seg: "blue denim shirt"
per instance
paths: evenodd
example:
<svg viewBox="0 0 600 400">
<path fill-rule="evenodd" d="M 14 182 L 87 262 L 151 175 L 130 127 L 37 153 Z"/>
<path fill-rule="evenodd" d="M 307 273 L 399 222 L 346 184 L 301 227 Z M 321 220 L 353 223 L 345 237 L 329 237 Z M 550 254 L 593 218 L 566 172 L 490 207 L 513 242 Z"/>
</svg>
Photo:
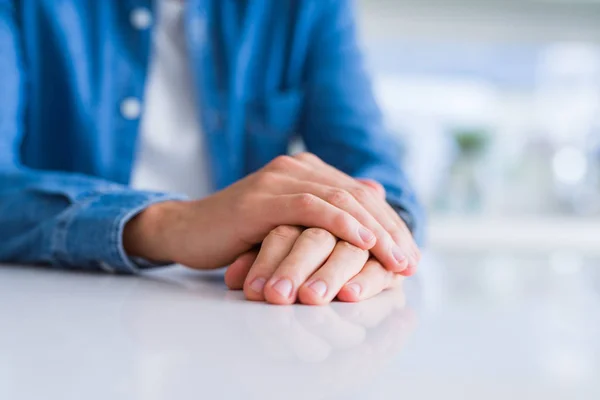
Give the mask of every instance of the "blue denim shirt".
<svg viewBox="0 0 600 400">
<path fill-rule="evenodd" d="M 142 265 L 126 256 L 121 241 L 123 227 L 128 220 L 153 203 L 181 197 L 176 194 L 142 192 L 128 187 L 140 120 L 123 110 L 123 104 L 138 99 L 142 104 L 149 57 L 151 29 L 134 22 L 141 8 L 155 13 L 151 0 L 0 0 L 0 261 L 49 264 L 83 269 L 107 269 L 132 273 Z M 227 186 L 287 151 L 290 140 L 299 135 L 309 150 L 350 175 L 378 180 L 386 187 L 389 201 L 409 220 L 417 237 L 421 235 L 422 213 L 401 170 L 398 147 L 384 128 L 358 48 L 352 3 L 342 0 L 186 0 L 185 30 L 194 76 L 194 90 L 199 97 L 198 109 L 210 155 L 210 174 L 216 190 Z"/>
</svg>

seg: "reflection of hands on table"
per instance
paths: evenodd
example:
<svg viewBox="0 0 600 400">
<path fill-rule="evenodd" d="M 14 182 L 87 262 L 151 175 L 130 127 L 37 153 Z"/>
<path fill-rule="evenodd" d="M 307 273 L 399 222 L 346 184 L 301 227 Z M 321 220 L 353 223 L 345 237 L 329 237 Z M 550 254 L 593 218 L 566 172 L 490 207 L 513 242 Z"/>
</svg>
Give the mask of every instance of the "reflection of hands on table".
<svg viewBox="0 0 600 400">
<path fill-rule="evenodd" d="M 246 308 L 246 325 L 261 348 L 273 359 L 296 359 L 303 362 L 316 363 L 334 359 L 346 352 L 351 352 L 355 355 L 377 354 L 381 356 L 392 350 L 398 351 L 415 324 L 413 312 L 405 308 L 405 299 L 403 289 L 399 287 L 367 301 L 352 305 L 344 304 L 315 308 L 300 307 L 264 309 Z M 269 314 L 267 318 L 257 316 L 265 313 Z"/>
<path fill-rule="evenodd" d="M 243 398 L 247 399 L 282 398 L 289 399 L 330 398 L 355 392 L 371 381 L 391 361 L 396 359 L 405 342 L 416 326 L 416 316 L 406 305 L 403 285 L 360 303 L 349 304 L 337 302 L 321 307 L 272 307 L 260 303 L 243 301 L 239 292 L 227 292 L 218 273 L 200 273 L 179 269 L 148 274 L 151 280 L 133 280 L 129 295 L 119 300 L 119 308 L 131 341 L 126 349 L 135 360 L 136 378 L 150 393 L 173 397 L 189 398 L 182 391 L 192 381 L 198 385 L 198 395 L 209 393 L 228 393 L 221 398 Z M 228 388 L 235 388 L 236 392 L 227 392 Z"/>
<path fill-rule="evenodd" d="M 270 359 L 274 375 L 264 375 L 261 371 L 268 363 L 264 361 L 260 363 L 260 370 L 248 375 L 239 372 L 237 379 L 243 380 L 246 387 L 259 389 L 269 387 L 270 394 L 278 394 L 275 398 L 299 399 L 316 398 L 335 398 L 339 396 L 352 394 L 374 379 L 384 366 L 397 357 L 416 324 L 415 314 L 405 307 L 404 290 L 400 287 L 363 302 L 355 304 L 337 303 L 322 307 L 250 307 L 246 309 L 245 322 L 251 338 L 255 341 L 255 351 Z M 249 366 L 239 365 L 240 372 Z"/>
</svg>

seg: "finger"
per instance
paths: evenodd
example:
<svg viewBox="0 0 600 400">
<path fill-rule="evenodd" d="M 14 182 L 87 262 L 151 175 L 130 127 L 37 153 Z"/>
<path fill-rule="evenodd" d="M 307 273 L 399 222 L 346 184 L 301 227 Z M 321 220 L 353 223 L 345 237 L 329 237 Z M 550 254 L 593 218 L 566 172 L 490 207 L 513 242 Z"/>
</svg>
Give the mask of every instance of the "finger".
<svg viewBox="0 0 600 400">
<path fill-rule="evenodd" d="M 376 243 L 376 238 L 373 232 L 362 224 L 352 215 L 312 194 L 305 193 L 292 195 L 274 196 L 269 200 L 264 208 L 264 217 L 271 225 L 276 226 L 289 224 L 310 227 L 321 228 L 340 238 L 366 250 L 371 249 Z"/>
<path fill-rule="evenodd" d="M 270 166 L 274 171 L 285 172 L 287 176 L 293 176 L 304 181 L 324 184 L 335 187 L 345 189 L 350 192 L 385 229 L 390 237 L 374 232 L 377 238 L 377 242 L 371 251 L 390 271 L 400 272 L 409 267 L 416 268 L 420 258 L 420 254 L 415 244 L 411 233 L 404 222 L 388 203 L 378 196 L 373 194 L 373 190 L 346 174 L 327 164 L 311 153 L 301 153 L 291 157 L 281 157 L 273 161 Z M 375 181 L 367 180 L 367 184 L 378 185 Z"/>
<path fill-rule="evenodd" d="M 279 194 L 283 194 L 291 190 L 298 193 L 309 193 L 347 213 L 353 217 L 360 223 L 374 233 L 377 242 L 372 250 L 384 248 L 393 248 L 395 245 L 394 241 L 389 233 L 365 207 L 353 196 L 347 191 L 338 187 L 330 186 L 309 181 L 289 180 L 284 187 L 283 184 L 279 190 Z M 391 250 L 382 256 L 379 252 L 379 259 L 388 265 L 398 263 Z M 405 258 L 403 262 L 395 266 L 395 272 L 400 272 L 404 269 L 409 266 L 409 258 Z"/>
<path fill-rule="evenodd" d="M 337 296 L 339 300 L 346 302 L 356 302 L 370 298 L 378 294 L 383 291 L 395 286 L 404 278 L 387 270 L 376 260 L 371 259 L 366 264 L 362 271 L 348 282 L 340 291 Z"/>
<path fill-rule="evenodd" d="M 412 234 L 407 228 L 406 223 L 391 207 L 387 207 L 386 210 L 390 216 L 390 221 L 395 221 L 399 229 L 409 238 L 408 242 L 412 242 L 412 246 L 406 246 L 406 251 L 405 252 L 408 256 L 407 268 L 402 271 L 394 271 L 399 272 L 404 276 L 412 276 L 416 271 L 418 265 L 421 259 L 421 253 L 413 239 Z M 384 186 L 375 180 L 358 178 L 357 181 L 370 189 L 378 197 L 384 200 L 386 199 L 386 192 Z M 398 242 L 404 243 L 408 241 L 401 238 L 396 240 Z"/>
<path fill-rule="evenodd" d="M 243 254 L 234 261 L 227 269 L 224 276 L 225 282 L 229 289 L 234 290 L 239 290 L 243 289 L 244 282 L 258 254 L 258 250 L 253 250 Z"/>
<path fill-rule="evenodd" d="M 414 274 L 421 259 L 421 254 L 412 237 L 412 233 L 408 232 L 406 224 L 399 216 L 396 211 L 389 207 L 386 210 L 390 216 L 390 221 L 395 221 L 401 231 L 402 229 L 406 235 L 409 236 L 412 242 L 412 246 L 407 246 L 406 253 L 409 259 L 407 268 L 403 271 L 395 271 L 400 273 L 404 276 L 410 276 Z M 357 181 L 369 188 L 374 192 L 376 196 L 384 200 L 386 199 L 385 187 L 375 180 L 358 178 Z M 399 239 L 398 242 L 406 242 L 402 239 Z"/>
<path fill-rule="evenodd" d="M 374 194 L 372 189 L 366 189 L 364 185 L 348 175 L 327 164 L 311 153 L 301 153 L 291 157 L 281 157 L 273 162 L 272 168 L 277 171 L 282 171 L 299 179 L 306 181 L 314 182 L 345 189 L 351 193 L 384 228 L 391 238 L 374 232 L 377 238 L 377 242 L 371 251 L 384 265 L 388 269 L 395 272 L 401 272 L 410 266 L 414 272 L 420 260 L 420 253 L 414 241 L 411 233 L 404 222 L 392 207 L 385 201 Z M 379 184 L 374 181 L 370 181 L 373 186 Z"/>
<path fill-rule="evenodd" d="M 386 192 L 384 187 L 380 183 L 376 181 L 371 179 L 357 178 L 357 181 L 373 190 L 375 193 L 380 198 L 384 200 L 386 199 Z"/>
<path fill-rule="evenodd" d="M 410 265 L 408 268 L 401 272 L 401 275 L 407 277 L 413 276 L 416 273 L 418 264 L 414 266 Z M 416 255 L 414 256 L 416 259 L 420 260 L 420 255 L 416 258 L 417 256 Z"/>
<path fill-rule="evenodd" d="M 331 302 L 335 297 L 339 291 L 347 282 L 361 271 L 369 257 L 369 252 L 343 241 L 339 241 L 336 245 L 327 262 L 313 274 L 307 282 L 303 284 L 299 291 L 299 299 L 303 304 L 314 305 L 322 305 Z"/>
<path fill-rule="evenodd" d="M 293 248 L 294 244 L 303 231 L 301 227 L 282 225 L 272 230 L 264 240 L 256 259 L 253 264 L 248 273 L 243 286 L 245 296 L 249 300 L 260 301 L 264 301 L 264 288 L 265 284 L 271 277 L 275 271 Z"/>
<path fill-rule="evenodd" d="M 356 188 L 358 183 L 362 186 L 368 186 L 371 192 L 374 189 L 380 200 L 384 200 L 384 205 L 383 210 L 394 222 L 401 222 L 401 219 L 389 204 L 385 200 L 385 189 L 380 183 L 374 180 L 366 178 L 361 178 L 355 179 L 349 175 L 323 161 L 317 156 L 310 153 L 305 152 L 294 155 L 296 156 L 292 157 L 301 162 L 297 165 L 304 165 L 304 167 L 299 167 L 294 171 L 298 174 L 309 174 L 312 179 L 322 178 L 314 182 L 330 183 L 337 183 L 337 186 L 348 189 Z M 306 168 L 308 166 L 313 168 Z"/>
<path fill-rule="evenodd" d="M 288 256 L 282 261 L 265 286 L 264 291 L 264 297 L 269 303 L 276 304 L 291 304 L 296 301 L 297 293 L 299 288 L 327 259 L 336 245 L 336 237 L 324 229 L 315 228 L 311 228 L 304 231 L 296 241 Z"/>
<path fill-rule="evenodd" d="M 355 188 L 359 188 L 366 186 L 370 189 L 369 192 L 375 192 L 376 196 L 379 200 L 384 200 L 383 203 L 388 207 L 383 207 L 389 217 L 394 217 L 395 220 L 401 220 L 390 205 L 385 202 L 385 189 L 380 183 L 374 180 L 366 178 L 360 178 L 356 179 L 351 176 L 321 160 L 318 156 L 310 153 L 299 153 L 293 157 L 298 160 L 306 166 L 309 166 L 313 168 L 298 168 L 295 173 L 305 174 L 309 174 L 313 179 L 318 178 L 315 174 L 321 177 L 322 183 L 337 183 L 338 186 L 349 190 Z"/>
<path fill-rule="evenodd" d="M 414 251 L 414 242 L 411 234 L 400 217 L 386 201 L 379 198 L 355 179 L 324 162 L 314 155 L 307 153 L 301 153 L 293 157 L 311 167 L 297 170 L 298 178 L 345 189 L 359 201 L 390 235 L 393 240 L 389 241 L 384 237 L 377 236 L 378 241 L 371 250 L 372 254 L 382 262 L 385 267 L 391 271 L 399 272 L 416 263 L 416 259 L 411 255 Z"/>
</svg>

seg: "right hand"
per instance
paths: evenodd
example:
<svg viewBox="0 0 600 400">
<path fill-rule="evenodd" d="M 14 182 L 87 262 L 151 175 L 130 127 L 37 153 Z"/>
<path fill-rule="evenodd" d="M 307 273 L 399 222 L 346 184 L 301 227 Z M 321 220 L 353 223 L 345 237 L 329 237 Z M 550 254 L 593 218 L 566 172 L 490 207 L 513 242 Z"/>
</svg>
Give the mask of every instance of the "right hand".
<svg viewBox="0 0 600 400">
<path fill-rule="evenodd" d="M 205 199 L 186 202 L 166 202 L 151 206 L 129 222 L 125 227 L 123 239 L 125 248 L 129 255 L 156 261 L 174 262 L 198 269 L 218 268 L 230 264 L 240 255 L 256 246 L 276 227 L 282 225 L 291 225 L 322 228 L 339 238 L 365 250 L 369 250 L 388 270 L 398 272 L 414 269 L 418 260 L 418 251 L 407 228 L 393 218 L 399 218 L 382 198 L 363 184 L 326 164 L 313 155 L 302 154 L 294 157 L 283 156 L 278 157 L 261 170 L 239 181 L 227 188 Z"/>
</svg>

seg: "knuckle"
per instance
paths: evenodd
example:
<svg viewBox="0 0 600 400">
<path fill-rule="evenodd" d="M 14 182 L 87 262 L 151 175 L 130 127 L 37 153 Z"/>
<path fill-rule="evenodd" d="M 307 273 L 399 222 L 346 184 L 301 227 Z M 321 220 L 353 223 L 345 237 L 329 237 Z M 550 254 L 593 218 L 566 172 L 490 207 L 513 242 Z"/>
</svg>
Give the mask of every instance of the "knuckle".
<svg viewBox="0 0 600 400">
<path fill-rule="evenodd" d="M 340 246 L 340 250 L 342 250 L 345 252 L 351 253 L 357 256 L 364 256 L 365 258 L 368 256 L 369 252 L 368 250 L 364 250 L 351 244 L 351 243 L 343 241 L 342 241 L 338 243 L 338 246 Z"/>
<path fill-rule="evenodd" d="M 326 230 L 325 229 L 317 228 L 308 228 L 310 229 L 306 229 L 303 233 L 303 236 L 305 236 L 311 240 L 317 241 L 319 242 L 334 238 L 334 236 Z"/>
<path fill-rule="evenodd" d="M 256 175 L 255 178 L 255 182 L 257 186 L 261 188 L 264 187 L 269 187 L 276 183 L 277 178 L 277 174 L 273 172 L 267 171 L 262 171 Z"/>
<path fill-rule="evenodd" d="M 350 231 L 352 222 L 350 216 L 348 215 L 344 212 L 341 212 L 334 216 L 332 223 L 335 228 L 341 230 L 345 232 Z"/>
<path fill-rule="evenodd" d="M 286 155 L 282 155 L 277 157 L 270 162 L 267 166 L 268 171 L 269 170 L 274 170 L 278 171 L 283 170 L 288 170 L 292 168 L 294 164 L 294 159 L 291 157 Z"/>
<path fill-rule="evenodd" d="M 285 225 L 281 225 L 272 230 L 270 233 L 271 236 L 277 238 L 289 240 L 297 238 L 300 234 L 300 228 L 293 226 Z"/>
<path fill-rule="evenodd" d="M 383 268 L 382 264 L 376 259 L 372 257 L 366 261 L 365 266 L 362 271 L 372 271 L 377 270 Z"/>
<path fill-rule="evenodd" d="M 371 198 L 371 195 L 370 190 L 364 187 L 359 186 L 354 188 L 351 191 L 351 193 L 355 199 L 362 203 L 366 202 L 367 201 Z"/>
<path fill-rule="evenodd" d="M 302 193 L 297 196 L 297 205 L 299 209 L 303 210 L 307 210 L 311 208 L 314 204 L 317 198 L 313 195 L 309 193 Z"/>
<path fill-rule="evenodd" d="M 329 203 L 337 207 L 342 207 L 348 205 L 351 201 L 352 196 L 345 189 L 334 188 L 329 193 L 327 198 Z"/>
<path fill-rule="evenodd" d="M 303 152 L 299 153 L 294 156 L 297 160 L 309 163 L 316 162 L 320 160 L 317 156 L 311 153 L 307 152 Z"/>
<path fill-rule="evenodd" d="M 385 193 L 385 189 L 383 185 L 377 181 L 373 180 L 370 180 L 370 184 L 374 187 L 372 189 L 378 192 L 382 192 Z"/>
<path fill-rule="evenodd" d="M 379 183 L 374 181 L 368 188 L 372 195 L 379 199 L 385 199 L 386 197 L 386 190 L 384 186 Z"/>
</svg>

